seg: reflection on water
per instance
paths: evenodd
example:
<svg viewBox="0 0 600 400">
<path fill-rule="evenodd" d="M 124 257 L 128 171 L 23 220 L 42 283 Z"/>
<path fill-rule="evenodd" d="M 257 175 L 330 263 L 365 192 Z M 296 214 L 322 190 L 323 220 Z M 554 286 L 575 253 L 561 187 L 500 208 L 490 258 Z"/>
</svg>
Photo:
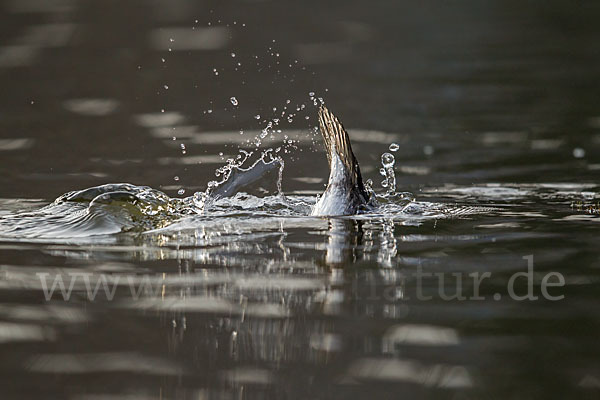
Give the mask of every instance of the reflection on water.
<svg viewBox="0 0 600 400">
<path fill-rule="evenodd" d="M 18 380 L 33 376 L 45 384 L 59 379 L 55 390 L 97 395 L 173 396 L 178 397 L 295 397 L 288 389 L 302 383 L 301 394 L 311 397 L 315 390 L 334 390 L 343 398 L 358 389 L 366 394 L 390 388 L 417 395 L 474 395 L 487 392 L 512 393 L 499 379 L 519 380 L 524 385 L 540 385 L 539 378 L 530 374 L 531 357 L 542 357 L 545 346 L 558 346 L 566 335 L 576 335 L 574 355 L 560 355 L 564 366 L 548 371 L 565 385 L 586 391 L 594 387 L 594 352 L 582 356 L 580 345 L 589 350 L 591 341 L 569 322 L 595 323 L 580 295 L 591 299 L 598 281 L 587 267 L 563 268 L 577 248 L 586 250 L 575 257 L 593 257 L 594 235 L 589 235 L 598 216 L 572 204 L 598 201 L 600 186 L 590 183 L 485 183 L 474 185 L 447 184 L 423 187 L 416 197 L 389 189 L 378 195 L 380 204 L 369 213 L 349 217 L 321 218 L 307 216 L 316 197 L 282 192 L 282 184 L 287 181 L 282 162 L 264 156 L 247 168 L 233 160 L 217 171 L 223 180 L 209 184 L 207 190 L 185 198 L 172 198 L 152 188 L 127 184 L 109 184 L 67 193 L 41 209 L 39 201 L 3 200 L 0 218 L 1 250 L 11 261 L 0 266 L 0 344 L 17 346 L 6 351 L 6 372 Z M 567 284 L 563 301 L 518 302 L 507 295 L 507 283 L 513 274 L 525 271 L 527 254 L 535 254 L 535 275 L 531 286 L 539 294 L 545 272 L 562 271 Z M 121 386 L 107 389 L 98 375 L 118 379 L 125 375 L 131 377 Z M 564 321 L 567 333 L 536 334 Z M 476 288 L 469 274 L 490 273 L 487 281 Z M 391 163 L 381 174 L 391 182 L 395 181 Z M 552 250 L 539 251 L 542 242 L 553 241 Z M 460 301 L 460 295 L 478 296 L 477 300 Z M 527 333 L 518 319 L 529 320 Z M 78 382 L 86 382 L 86 391 L 77 390 Z M 571 232 L 569 239 L 560 236 L 559 230 Z M 534 335 L 543 345 L 531 345 Z"/>
<path fill-rule="evenodd" d="M 595 2 L 546 1 L 543 6 L 522 1 L 386 2 L 162 1 L 0 0 L 0 274 L 0 398 L 133 399 L 370 399 L 596 398 L 600 385 L 598 330 L 599 271 L 598 250 L 600 142 L 598 21 L 600 8 Z M 308 218 L 310 206 L 326 184 L 327 165 L 314 124 L 319 96 L 346 122 L 363 175 L 380 194 L 378 210 L 349 218 Z M 514 286 L 519 295 L 533 289 L 538 301 L 518 301 L 510 298 L 507 284 L 515 273 L 527 273 L 527 256 L 534 255 L 530 286 L 522 275 Z M 565 299 L 553 302 L 541 296 L 544 279 L 551 272 L 561 272 L 566 284 L 548 291 Z M 460 289 L 466 297 L 478 293 L 481 300 L 447 300 Z M 397 195 L 384 196 L 395 180 Z M 491 274 L 477 286 L 472 277 Z M 106 187 L 106 182 L 133 182 Z"/>
<path fill-rule="evenodd" d="M 116 377 L 134 372 L 132 379 L 114 393 L 146 393 L 153 398 L 156 390 L 191 398 L 203 392 L 210 396 L 243 392 L 252 397 L 272 392 L 285 397 L 290 384 L 313 382 L 301 391 L 308 395 L 314 386 L 349 393 L 361 386 L 370 392 L 380 385 L 393 385 L 408 392 L 471 393 L 503 389 L 496 377 L 527 375 L 528 365 L 518 353 L 539 352 L 510 321 L 518 307 L 520 316 L 541 330 L 563 318 L 587 318 L 576 303 L 555 303 L 548 313 L 546 303 L 521 304 L 495 300 L 491 295 L 501 289 L 511 273 L 524 270 L 523 252 L 555 236 L 555 224 L 580 224 L 568 201 L 583 189 L 595 194 L 597 185 L 554 184 L 501 186 L 492 184 L 481 186 L 449 186 L 423 191 L 420 197 L 455 199 L 485 202 L 496 199 L 499 207 L 488 208 L 415 202 L 405 214 L 326 219 L 276 213 L 277 207 L 260 216 L 253 207 L 274 207 L 273 198 L 234 197 L 215 207 L 215 214 L 187 215 L 161 228 L 144 232 L 112 234 L 60 240 L 46 236 L 38 246 L 28 238 L 2 244 L 4 254 L 21 254 L 0 268 L 2 296 L 21 300 L 0 304 L 0 342 L 24 344 L 8 351 L 6 357 L 16 377 L 33 374 L 44 382 L 57 377 L 66 384 L 83 378 L 95 393 L 106 393 L 96 373 Z M 436 298 L 423 302 L 416 297 L 422 288 L 414 274 L 419 268 L 429 272 L 473 272 L 483 268 L 494 273 L 490 282 L 480 288 L 486 300 L 464 303 Z M 565 242 L 548 254 L 536 253 L 536 269 L 555 270 L 559 261 L 573 252 Z M 553 371 L 558 377 L 589 382 L 591 378 L 568 363 L 594 363 L 592 355 L 575 358 L 566 358 L 566 368 Z M 98 188 L 70 194 L 76 207 L 98 196 Z M 597 281 L 568 275 L 567 280 L 576 287 L 596 287 Z M 425 282 L 425 293 L 436 295 L 436 282 Z M 561 336 L 543 336 L 548 347 L 557 344 Z M 161 377 L 163 383 L 144 385 L 145 377 Z M 448 279 L 443 292 L 449 294 L 456 283 Z M 85 347 L 74 352 L 73 342 Z M 47 345 L 60 344 L 58 352 Z M 18 262 L 20 258 L 42 262 Z M 578 240 L 591 240 L 581 233 Z"/>
</svg>

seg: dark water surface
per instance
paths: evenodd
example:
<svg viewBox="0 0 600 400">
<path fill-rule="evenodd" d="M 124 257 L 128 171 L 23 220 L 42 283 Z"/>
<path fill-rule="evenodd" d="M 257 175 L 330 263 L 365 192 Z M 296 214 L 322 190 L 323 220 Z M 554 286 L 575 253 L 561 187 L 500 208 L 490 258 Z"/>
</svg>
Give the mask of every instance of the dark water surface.
<svg viewBox="0 0 600 400">
<path fill-rule="evenodd" d="M 592 1 L 486 1 L 443 2 L 108 0 L 0 0 L 0 399 L 302 399 L 397 398 L 500 399 L 597 398 L 600 387 L 600 270 L 598 233 L 600 190 L 600 4 Z M 406 209 L 397 199 L 366 217 L 330 219 L 307 217 L 310 204 L 326 183 L 328 168 L 315 127 L 317 111 L 308 92 L 322 98 L 347 126 L 364 175 L 381 194 L 380 157 L 393 142 L 398 190 L 412 192 L 417 200 Z M 246 186 L 233 185 L 247 195 L 225 196 L 200 213 L 198 203 L 217 169 L 242 148 L 251 149 L 270 120 L 273 125 L 259 147 L 283 158 L 282 197 L 277 194 L 278 166 L 252 170 L 260 179 L 241 173 Z M 95 198 L 89 191 L 48 207 L 61 194 L 111 182 L 129 182 L 155 189 L 128 188 L 109 198 Z M 514 283 L 515 294 L 538 297 L 522 301 L 510 294 L 511 277 L 526 271 Z M 46 296 L 59 278 L 65 286 Z M 477 291 L 473 278 L 485 275 Z"/>
</svg>

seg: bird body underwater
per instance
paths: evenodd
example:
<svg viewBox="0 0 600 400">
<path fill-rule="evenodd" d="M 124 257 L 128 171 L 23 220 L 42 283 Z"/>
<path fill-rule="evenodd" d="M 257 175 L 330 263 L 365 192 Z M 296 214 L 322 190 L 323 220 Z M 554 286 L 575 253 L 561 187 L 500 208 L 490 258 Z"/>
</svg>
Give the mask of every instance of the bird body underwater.
<svg viewBox="0 0 600 400">
<path fill-rule="evenodd" d="M 326 190 L 318 199 L 312 209 L 311 216 L 334 216 L 353 215 L 367 208 L 371 197 L 364 185 L 357 160 L 353 153 L 348 133 L 336 116 L 331 113 L 325 106 L 321 105 L 318 112 L 320 130 L 324 141 L 330 169 L 330 173 Z"/>
</svg>

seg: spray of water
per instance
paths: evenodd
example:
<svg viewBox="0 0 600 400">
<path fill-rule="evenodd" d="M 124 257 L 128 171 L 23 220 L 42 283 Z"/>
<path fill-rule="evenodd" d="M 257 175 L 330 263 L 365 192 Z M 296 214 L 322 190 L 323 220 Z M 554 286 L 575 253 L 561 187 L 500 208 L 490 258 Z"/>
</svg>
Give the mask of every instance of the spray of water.
<svg viewBox="0 0 600 400">
<path fill-rule="evenodd" d="M 267 149 L 261 153 L 259 158 L 248 167 L 243 166 L 249 163 L 254 152 L 250 151 L 240 150 L 240 154 L 235 159 L 231 158 L 227 160 L 227 164 L 217 169 L 215 173 L 217 177 L 221 177 L 220 181 L 213 180 L 208 182 L 207 189 L 203 192 L 198 192 L 193 195 L 192 200 L 197 212 L 202 213 L 206 212 L 210 206 L 218 199 L 235 195 L 240 189 L 249 185 L 259 180 L 268 172 L 277 168 L 277 177 L 276 181 L 277 195 L 283 199 L 285 199 L 282 188 L 283 171 L 285 164 L 283 158 L 275 154 L 274 149 Z"/>
<path fill-rule="evenodd" d="M 395 161 L 395 157 L 387 152 L 382 154 L 381 159 L 382 168 L 380 168 L 380 173 L 385 179 L 381 182 L 381 186 L 387 189 L 387 195 L 389 196 L 393 195 L 396 191 L 396 180 L 394 168 Z"/>
<path fill-rule="evenodd" d="M 414 195 L 409 192 L 398 192 L 396 189 L 397 184 L 395 172 L 395 167 L 396 161 L 394 155 L 388 152 L 386 152 L 381 155 L 381 167 L 379 171 L 384 178 L 380 185 L 386 189 L 385 193 L 376 195 L 379 199 L 388 201 L 395 200 L 407 200 L 409 203 L 414 201 L 415 199 Z M 399 149 L 398 144 L 392 143 L 389 147 L 390 151 L 395 152 Z M 367 182 L 369 190 L 371 187 L 373 182 Z"/>
</svg>

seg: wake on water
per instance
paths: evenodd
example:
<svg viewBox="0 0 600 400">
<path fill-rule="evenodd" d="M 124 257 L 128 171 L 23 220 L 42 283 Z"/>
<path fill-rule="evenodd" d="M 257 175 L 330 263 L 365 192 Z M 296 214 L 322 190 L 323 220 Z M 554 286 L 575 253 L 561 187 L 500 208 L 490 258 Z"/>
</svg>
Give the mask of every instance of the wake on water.
<svg viewBox="0 0 600 400">
<path fill-rule="evenodd" d="M 296 218 L 310 216 L 311 209 L 317 200 L 317 196 L 285 194 L 282 189 L 284 160 L 270 151 L 265 151 L 260 158 L 248 167 L 243 167 L 250 159 L 249 152 L 242 159 L 232 160 L 217 171 L 222 180 L 209 182 L 206 190 L 185 198 L 171 198 L 162 192 L 146 186 L 140 186 L 124 183 L 104 185 L 66 193 L 47 206 L 34 211 L 18 212 L 0 216 L 0 236 L 3 240 L 68 239 L 73 239 L 130 232 L 142 233 L 173 229 L 193 228 L 212 219 L 233 218 L 254 219 L 264 217 Z M 369 181 L 366 186 L 378 198 L 375 207 L 364 213 L 340 218 L 363 219 L 382 217 L 387 219 L 444 218 L 456 214 L 457 207 L 415 201 L 411 193 L 395 193 L 395 178 L 389 162 L 383 167 L 388 189 L 385 193 L 374 193 Z M 269 184 L 274 187 L 273 194 L 259 196 Z"/>
<path fill-rule="evenodd" d="M 146 186 L 140 186 L 124 183 L 104 185 L 66 193 L 47 206 L 33 211 L 11 213 L 0 217 L 0 240 L 34 240 L 79 239 L 103 236 L 111 237 L 122 232 L 149 233 L 198 228 L 216 219 L 230 218 L 240 222 L 268 217 L 287 218 L 308 217 L 320 197 L 284 193 L 282 185 L 285 162 L 272 148 L 262 152 L 256 161 L 251 161 L 254 153 L 240 149 L 237 158 L 228 160 L 226 165 L 216 170 L 216 176 L 222 180 L 208 182 L 206 190 L 185 198 L 172 198 L 162 192 Z M 367 209 L 354 215 L 335 218 L 358 219 L 384 218 L 388 220 L 416 220 L 442 218 L 487 212 L 492 209 L 481 207 L 459 207 L 435 203 L 417 202 L 411 193 L 397 192 L 394 168 L 395 160 L 393 155 L 386 152 L 381 157 L 382 166 L 379 171 L 384 179 L 381 185 L 386 191 L 379 193 L 374 191 L 370 180 L 363 183 L 372 200 Z M 394 152 L 398 145 L 391 143 L 390 150 Z"/>
</svg>

